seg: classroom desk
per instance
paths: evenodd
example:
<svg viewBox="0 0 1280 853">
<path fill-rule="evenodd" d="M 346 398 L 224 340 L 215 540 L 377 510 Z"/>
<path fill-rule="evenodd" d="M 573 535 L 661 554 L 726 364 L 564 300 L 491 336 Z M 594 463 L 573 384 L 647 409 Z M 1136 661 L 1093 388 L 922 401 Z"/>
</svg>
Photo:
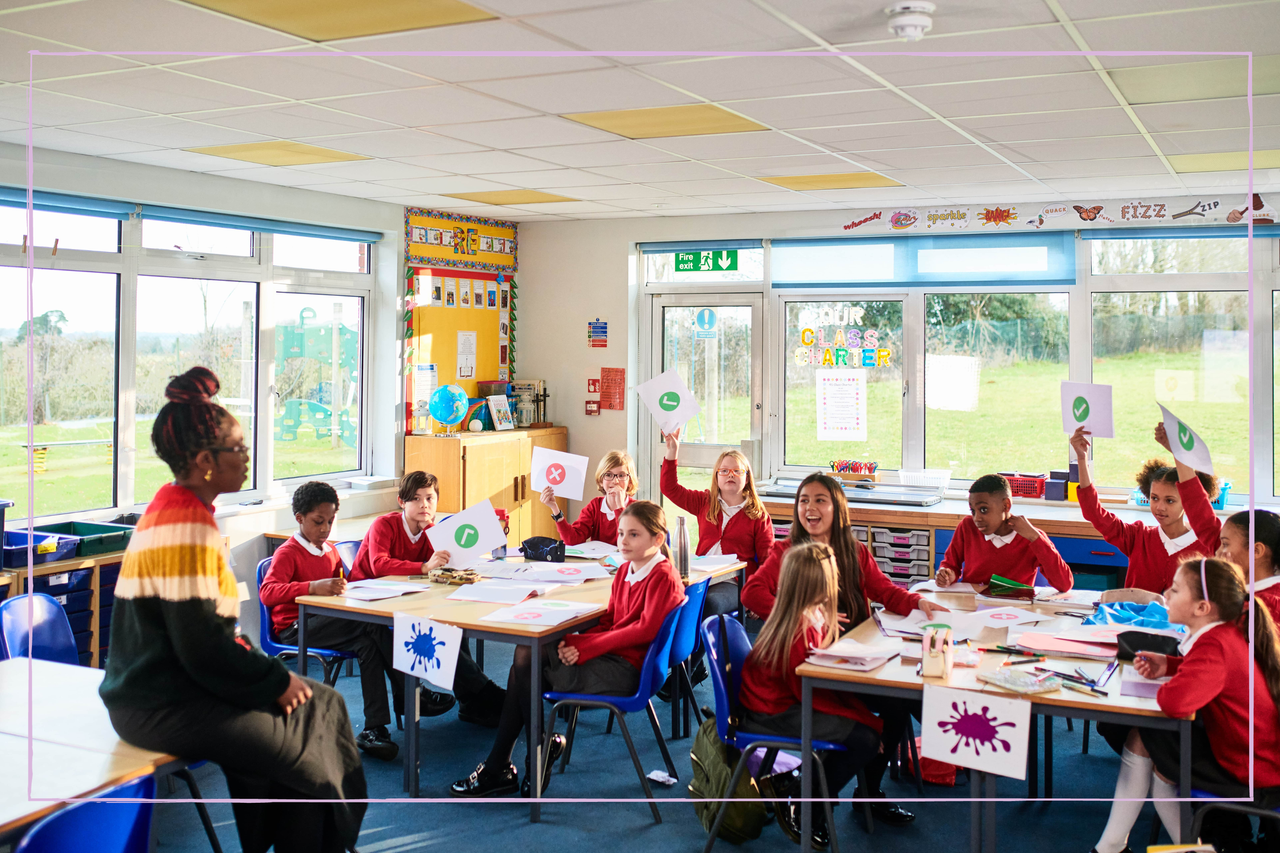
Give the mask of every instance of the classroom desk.
<svg viewBox="0 0 1280 853">
<path fill-rule="evenodd" d="M 812 739 L 813 689 L 819 688 L 911 699 L 919 699 L 925 684 L 1011 696 L 1020 695 L 977 680 L 977 671 L 997 668 L 1009 656 L 986 651 L 978 668 L 955 667 L 949 679 L 923 678 L 916 674 L 916 663 L 895 658 L 873 671 L 854 672 L 803 664 L 796 670 L 802 681 L 802 804 L 802 853 L 810 851 L 813 785 L 811 749 Z M 1179 731 L 1181 752 L 1179 797 L 1190 798 L 1191 719 L 1172 719 L 1164 715 L 1154 699 L 1120 696 L 1121 671 L 1117 671 L 1106 684 L 1107 698 L 1081 694 L 1065 690 L 1043 694 L 1028 695 L 1032 715 L 1048 715 Z M 996 849 L 995 810 L 995 775 L 970 770 L 971 812 L 970 853 L 993 853 Z M 873 620 L 866 620 L 846 635 L 872 646 L 892 642 L 880 634 Z M 954 610 L 975 610 L 974 596 L 929 593 L 928 598 Z M 974 639 L 980 645 L 989 646 L 1006 641 L 1008 629 L 985 629 Z M 1057 617 L 1054 621 L 1038 623 L 1037 627 L 1066 629 L 1081 624 L 1075 617 Z M 1182 834 L 1188 837 L 1191 826 L 1191 806 L 1189 800 L 1180 803 Z M 1051 613 L 1054 607 L 1036 606 L 1038 612 Z"/>
<path fill-rule="evenodd" d="M 0 766 L 8 771 L 0 775 L 0 839 L 19 834 L 26 826 L 63 806 L 61 800 L 80 798 L 151 773 L 163 774 L 181 769 L 186 764 L 176 757 L 135 747 L 121 740 L 115 732 L 97 690 L 104 674 L 101 670 L 24 658 L 0 661 Z M 34 713 L 32 740 L 28 740 L 28 702 Z M 30 795 L 28 800 L 28 770 L 34 765 Z M 34 753 L 35 765 L 28 764 L 28 748 Z"/>
<path fill-rule="evenodd" d="M 305 676 L 307 668 L 305 619 L 308 615 L 318 614 L 391 626 L 397 611 L 463 628 L 465 637 L 529 646 L 533 662 L 539 661 L 543 647 L 556 643 L 563 636 L 595 624 L 608 602 L 611 580 L 600 579 L 553 590 L 548 597 L 597 604 L 597 609 L 555 626 L 533 626 L 481 621 L 483 617 L 505 606 L 447 599 L 457 586 L 419 581 L 426 591 L 375 602 L 367 602 L 328 596 L 303 596 L 298 598 L 298 673 Z M 405 787 L 411 797 L 419 796 L 419 746 L 417 692 L 417 677 L 405 673 Z M 543 739 L 541 729 L 541 666 L 534 665 L 531 674 L 531 694 L 530 741 L 535 752 L 531 767 L 540 767 Z M 711 571 L 691 571 L 688 583 L 739 574 L 745 565 L 736 562 Z M 538 773 L 533 780 L 533 797 L 531 801 L 531 820 L 537 822 L 540 817 L 541 777 Z M 523 562 L 523 558 L 509 558 L 508 562 Z"/>
</svg>

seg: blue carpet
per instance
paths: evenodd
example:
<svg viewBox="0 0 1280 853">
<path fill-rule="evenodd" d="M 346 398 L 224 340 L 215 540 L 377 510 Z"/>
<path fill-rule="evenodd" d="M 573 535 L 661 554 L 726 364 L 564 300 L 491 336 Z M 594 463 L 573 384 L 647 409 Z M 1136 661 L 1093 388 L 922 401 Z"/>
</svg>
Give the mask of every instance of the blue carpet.
<svg viewBox="0 0 1280 853">
<path fill-rule="evenodd" d="M 655 825 L 646 803 L 547 803 L 539 825 L 528 822 L 528 801 L 513 797 L 510 804 L 462 802 L 378 803 L 370 804 L 359 843 L 360 853 L 398 853 L 423 850 L 512 850 L 573 851 L 617 845 L 614 850 L 653 849 L 699 851 L 707 838 L 689 803 L 675 802 L 660 806 L 664 823 Z M 931 849 L 968 850 L 969 804 L 947 801 L 968 795 L 968 785 L 953 788 L 925 785 L 926 803 L 906 803 L 917 795 L 913 781 L 884 779 L 885 790 L 918 814 L 915 823 L 897 830 L 880 824 L 867 836 L 861 816 L 845 804 L 837 808 L 836 818 L 842 849 L 919 853 Z M 1011 851 L 1031 849 L 1039 853 L 1087 853 L 1105 825 L 1109 802 L 1009 803 L 997 806 L 999 849 Z M 643 796 L 620 733 L 605 734 L 606 711 L 583 711 L 572 759 L 564 775 L 553 772 L 549 797 L 628 799 Z M 453 710 L 442 717 L 422 720 L 422 797 L 447 799 L 449 783 L 470 773 L 491 747 L 493 731 L 460 722 Z M 1055 797 L 1111 797 L 1120 760 L 1095 732 L 1090 738 L 1090 755 L 1081 755 L 1081 723 L 1071 733 L 1061 719 L 1055 721 Z M 176 803 L 156 806 L 155 821 L 158 850 L 204 853 L 210 849 L 193 805 Z M 402 761 L 381 762 L 365 757 L 365 769 L 371 797 L 402 797 Z M 650 727 L 642 715 L 629 715 L 628 722 L 646 772 L 664 767 Z M 681 780 L 671 789 L 654 784 L 656 797 L 688 797 L 690 737 L 669 743 Z M 212 804 L 209 808 L 225 853 L 240 851 L 230 804 Z M 792 849 L 784 833 L 771 821 L 759 839 L 736 848 L 747 853 Z M 490 642 L 486 648 L 486 671 L 504 687 L 512 647 Z M 227 797 L 225 782 L 218 768 L 208 764 L 196 773 L 205 797 Z M 337 683 L 359 728 L 361 702 L 358 678 L 342 677 Z M 1147 804 L 1131 838 L 1134 848 L 1143 850 L 1155 811 Z M 1025 798 L 1027 783 L 1001 778 L 998 796 Z M 665 732 L 670 732 L 670 706 L 654 701 Z M 699 705 L 713 704 L 709 681 L 697 688 Z M 520 746 L 514 761 L 522 768 L 524 746 Z M 393 731 L 394 739 L 402 746 L 404 733 Z M 736 849 L 721 840 L 717 850 Z M 175 797 L 188 796 L 181 784 Z"/>
</svg>

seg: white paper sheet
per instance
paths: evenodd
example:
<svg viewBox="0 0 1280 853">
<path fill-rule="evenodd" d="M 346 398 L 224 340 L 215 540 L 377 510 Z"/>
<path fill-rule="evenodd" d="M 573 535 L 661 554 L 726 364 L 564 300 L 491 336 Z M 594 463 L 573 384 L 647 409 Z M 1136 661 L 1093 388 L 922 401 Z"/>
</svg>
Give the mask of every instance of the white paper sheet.
<svg viewBox="0 0 1280 853">
<path fill-rule="evenodd" d="M 398 612 L 393 615 L 393 667 L 400 671 L 423 678 L 438 687 L 452 690 L 458 656 L 463 638 L 463 629 L 443 624 Z"/>
<path fill-rule="evenodd" d="M 939 587 L 935 580 L 930 579 L 917 584 L 911 587 L 910 591 L 915 593 L 936 592 L 944 592 L 950 594 L 976 594 L 977 590 L 973 584 L 961 582 L 954 583 L 948 587 Z"/>
<path fill-rule="evenodd" d="M 373 578 L 352 582 L 347 585 L 347 589 L 378 589 L 403 593 L 409 593 L 425 591 L 430 588 L 422 583 L 416 583 L 379 578 Z"/>
<path fill-rule="evenodd" d="M 994 607 L 996 608 L 981 609 L 969 615 L 970 624 L 981 625 L 985 627 L 1000 628 L 1006 628 L 1012 625 L 1030 624 L 1053 619 L 1053 616 L 1038 613 L 1025 609 L 1010 607 Z"/>
<path fill-rule="evenodd" d="M 588 457 L 566 453 L 542 447 L 534 447 L 532 451 L 531 464 L 531 487 L 534 492 L 541 493 L 549 484 L 556 496 L 575 501 L 582 501 L 587 475 Z"/>
<path fill-rule="evenodd" d="M 595 540 L 591 540 L 586 542 L 571 546 L 566 546 L 565 553 L 567 557 L 591 559 L 599 559 L 613 555 L 618 552 L 617 544 Z"/>
<path fill-rule="evenodd" d="M 1026 779 L 1031 703 L 1019 695 L 1011 697 L 926 685 L 923 691 L 923 708 L 921 756 L 1016 779 Z"/>
<path fill-rule="evenodd" d="M 690 568 L 693 569 L 708 571 L 736 564 L 742 561 L 735 555 L 717 555 L 713 556 L 690 557 Z"/>
<path fill-rule="evenodd" d="M 557 625 L 581 615 L 602 608 L 598 605 L 587 604 L 560 600 L 546 600 L 526 603 L 511 607 L 503 608 L 481 617 L 481 621 L 513 623 L 531 625 Z"/>
<path fill-rule="evenodd" d="M 399 597 L 405 593 L 399 591 L 365 587 L 363 588 L 354 588 L 348 587 L 342 597 L 353 600 L 362 601 L 376 601 L 389 599 Z"/>
<path fill-rule="evenodd" d="M 1092 438 L 1114 438 L 1114 429 L 1112 403 L 1112 386 L 1108 385 L 1063 381 L 1061 385 L 1061 409 L 1064 431 L 1071 435 L 1078 427 L 1083 426 L 1090 432 Z"/>
<path fill-rule="evenodd" d="M 1210 452 L 1204 441 L 1197 433 L 1171 413 L 1168 409 L 1160 405 L 1163 418 L 1163 423 L 1174 458 L 1196 470 L 1212 474 L 1213 470 Z"/>
<path fill-rule="evenodd" d="M 427 536 L 435 551 L 448 551 L 451 557 L 445 566 L 462 569 L 487 558 L 494 549 L 506 545 L 507 539 L 489 501 L 484 500 L 450 517 L 427 530 Z"/>
<path fill-rule="evenodd" d="M 533 581 L 557 583 L 580 583 L 589 580 L 612 578 L 608 570 L 596 563 L 531 563 L 523 576 Z"/>
<path fill-rule="evenodd" d="M 814 371 L 816 383 L 816 420 L 818 441 L 847 441 L 866 442 L 868 437 L 866 369 L 821 369 Z"/>
<path fill-rule="evenodd" d="M 461 586 L 447 597 L 452 600 L 502 604 L 518 604 L 531 596 L 544 594 L 550 589 L 551 585 L 498 580 L 483 580 L 477 583 Z"/>
<path fill-rule="evenodd" d="M 693 394 L 679 376 L 677 369 L 673 368 L 635 387 L 636 392 L 657 421 L 659 427 L 664 433 L 671 432 L 682 426 L 702 411 Z"/>
</svg>

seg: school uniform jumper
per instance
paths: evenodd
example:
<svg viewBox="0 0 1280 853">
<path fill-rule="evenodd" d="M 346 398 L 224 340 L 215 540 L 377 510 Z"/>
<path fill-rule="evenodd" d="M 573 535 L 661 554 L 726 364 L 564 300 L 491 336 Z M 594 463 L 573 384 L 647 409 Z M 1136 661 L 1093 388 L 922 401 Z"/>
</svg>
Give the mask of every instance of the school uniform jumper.
<svg viewBox="0 0 1280 853">
<path fill-rule="evenodd" d="M 310 646 L 356 653 L 359 664 L 364 712 L 364 729 L 389 725 L 391 716 L 388 704 L 385 679 L 390 679 L 395 707 L 403 707 L 403 676 L 394 670 L 392 635 L 384 626 L 321 615 L 308 617 L 307 634 Z M 287 542 L 276 550 L 259 590 L 259 598 L 270 610 L 272 627 L 277 638 L 283 643 L 296 644 L 298 614 L 297 597 L 309 594 L 310 582 L 341 576 L 341 562 L 335 549 L 326 542 L 319 550 L 296 532 Z"/>
<path fill-rule="evenodd" d="M 1162 595 L 1169 587 L 1177 568 L 1185 560 L 1205 555 L 1194 527 L 1178 539 L 1170 539 L 1158 525 L 1148 525 L 1141 522 L 1126 523 L 1101 505 L 1096 487 L 1092 484 L 1077 491 L 1082 514 L 1106 540 L 1128 557 L 1128 567 L 1124 584 L 1125 588 L 1138 588 Z"/>
<path fill-rule="evenodd" d="M 1178 489 L 1188 525 L 1195 531 L 1199 540 L 1202 554 L 1206 556 L 1213 556 L 1220 546 L 1222 521 L 1217 517 L 1202 483 L 1197 476 L 1192 479 L 1178 482 Z"/>
<path fill-rule="evenodd" d="M 307 678 L 313 697 L 286 716 L 276 703 L 291 681 L 283 662 L 260 653 L 244 636 L 236 637 L 239 595 L 211 509 L 185 487 L 171 483 L 161 487 L 148 506 L 125 553 L 112 612 L 112 650 L 100 692 L 118 735 L 135 746 L 221 765 L 232 798 L 339 800 L 333 803 L 233 803 L 241 847 L 247 853 L 262 853 L 274 844 L 302 838 L 315 838 L 317 850 L 354 848 L 367 805 L 351 801 L 367 797 L 364 774 L 344 702 L 335 690 Z"/>
<path fill-rule="evenodd" d="M 1269 611 L 1274 622 L 1280 627 L 1280 575 L 1274 575 L 1261 581 L 1255 583 L 1255 594 L 1259 602 L 1263 604 Z"/>
<path fill-rule="evenodd" d="M 571 524 L 565 519 L 556 522 L 557 530 L 563 542 L 569 546 L 577 545 L 590 541 L 601 541 L 616 545 L 617 539 L 618 520 L 622 510 L 614 511 L 609 508 L 604 497 L 600 496 L 589 501 L 582 509 L 576 522 Z M 623 507 L 630 502 L 631 498 L 627 497 Z"/>
<path fill-rule="evenodd" d="M 995 574 L 1026 585 L 1035 585 L 1037 567 L 1058 591 L 1069 591 L 1073 585 L 1073 574 L 1046 534 L 1039 530 L 1037 540 L 1029 541 L 1015 532 L 999 537 L 980 533 L 971 517 L 967 516 L 961 520 L 941 562 L 941 567 L 954 570 L 960 583 L 987 584 Z"/>
</svg>

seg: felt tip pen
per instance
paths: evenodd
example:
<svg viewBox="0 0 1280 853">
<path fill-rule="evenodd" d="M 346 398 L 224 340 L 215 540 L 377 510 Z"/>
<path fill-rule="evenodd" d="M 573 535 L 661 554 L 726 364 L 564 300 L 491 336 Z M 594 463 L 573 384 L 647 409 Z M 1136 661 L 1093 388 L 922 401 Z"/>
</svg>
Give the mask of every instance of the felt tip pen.
<svg viewBox="0 0 1280 853">
<path fill-rule="evenodd" d="M 1048 668 L 1037 667 L 1038 671 L 1055 675 L 1061 679 L 1089 687 L 1095 687 L 1094 682 Z"/>
<path fill-rule="evenodd" d="M 1027 657 L 1037 657 L 1036 653 L 1023 650 L 1008 646 L 996 645 L 993 650 L 1010 655 L 1015 655 Z"/>
<path fill-rule="evenodd" d="M 1063 680 L 1062 687 L 1071 690 L 1089 695 L 1107 697 L 1108 694 L 1087 685 L 1079 684 L 1070 680 Z"/>
<path fill-rule="evenodd" d="M 1008 660 L 999 665 L 1003 667 L 1010 666 L 1016 666 L 1040 663 L 1045 661 L 1046 657 L 1033 657 L 1019 660 Z"/>
</svg>

